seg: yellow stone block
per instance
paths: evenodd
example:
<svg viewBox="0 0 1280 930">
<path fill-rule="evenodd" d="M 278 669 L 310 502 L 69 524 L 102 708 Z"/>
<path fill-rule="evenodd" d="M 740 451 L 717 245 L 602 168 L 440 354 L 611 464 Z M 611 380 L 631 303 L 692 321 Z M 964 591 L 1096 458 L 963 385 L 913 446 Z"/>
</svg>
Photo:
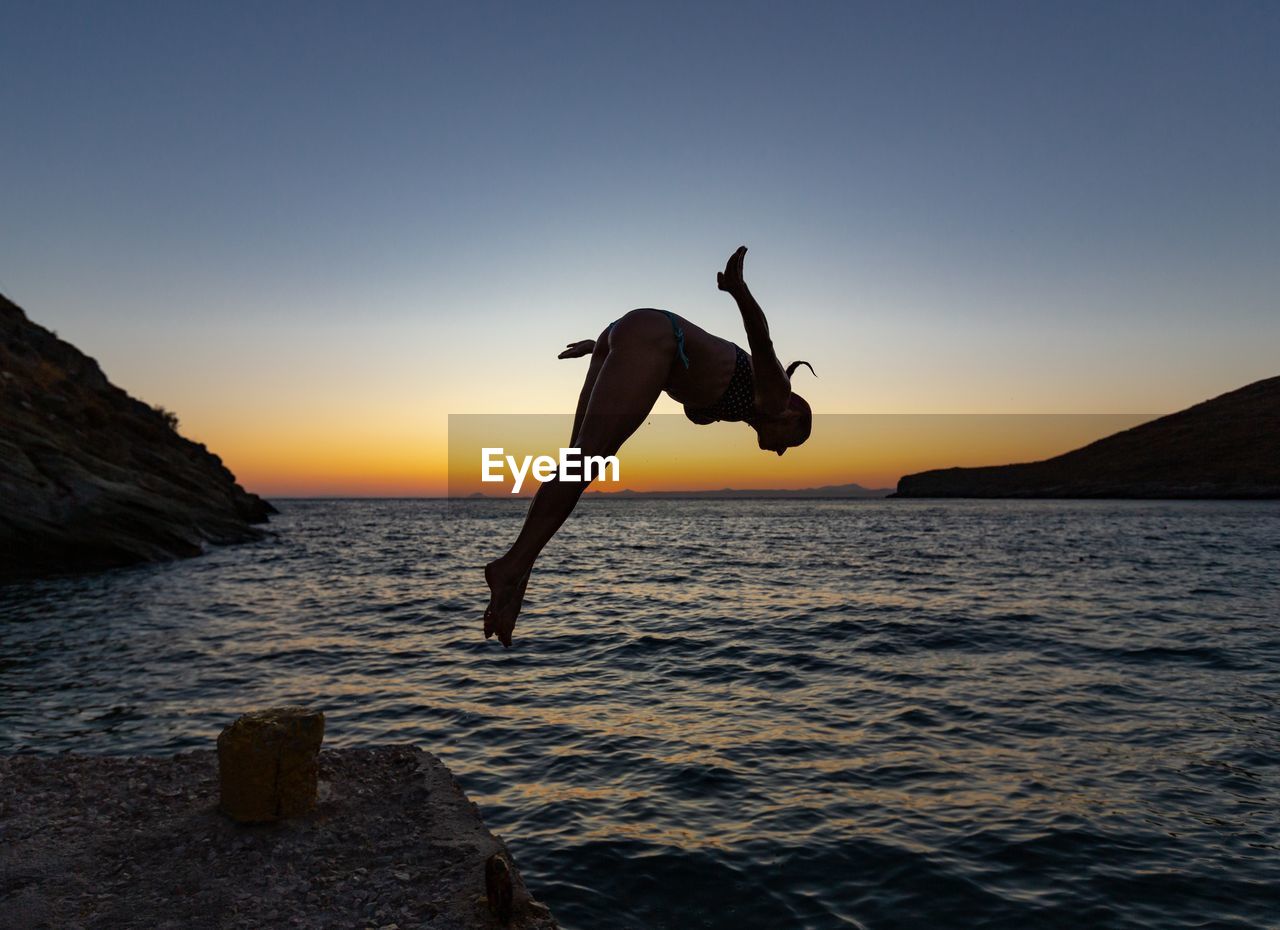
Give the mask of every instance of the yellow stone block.
<svg viewBox="0 0 1280 930">
<path fill-rule="evenodd" d="M 264 822 L 302 814 L 316 806 L 318 755 L 324 732 L 324 713 L 297 706 L 286 706 L 245 714 L 221 732 L 217 742 L 218 751 L 221 809 L 234 820 L 242 822 Z"/>
</svg>

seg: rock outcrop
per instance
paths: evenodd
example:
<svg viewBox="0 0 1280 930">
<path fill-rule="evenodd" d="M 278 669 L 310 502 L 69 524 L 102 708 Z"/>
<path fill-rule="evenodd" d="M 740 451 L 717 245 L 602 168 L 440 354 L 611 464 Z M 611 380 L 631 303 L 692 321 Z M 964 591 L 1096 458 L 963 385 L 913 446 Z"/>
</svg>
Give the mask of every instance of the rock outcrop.
<svg viewBox="0 0 1280 930">
<path fill-rule="evenodd" d="M 92 569 L 199 554 L 206 545 L 246 541 L 262 535 L 252 524 L 264 523 L 275 508 L 259 497 L 246 492 L 216 455 L 177 434 L 171 415 L 133 398 L 109 382 L 95 361 L 28 318 L 19 307 L 0 295 L 0 579 Z"/>
<path fill-rule="evenodd" d="M 1107 437 L 1077 450 L 1044 461 L 1012 465 L 934 470 L 902 477 L 894 497 L 1212 499 L 1280 499 L 1280 376 L 1254 383 L 1189 408 Z"/>
</svg>

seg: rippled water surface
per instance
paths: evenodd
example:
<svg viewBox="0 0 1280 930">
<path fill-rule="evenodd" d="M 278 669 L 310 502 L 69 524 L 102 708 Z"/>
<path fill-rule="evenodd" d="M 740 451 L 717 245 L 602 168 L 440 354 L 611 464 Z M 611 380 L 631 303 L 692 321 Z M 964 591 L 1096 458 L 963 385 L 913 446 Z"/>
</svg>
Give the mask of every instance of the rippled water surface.
<svg viewBox="0 0 1280 930">
<path fill-rule="evenodd" d="M 542 558 L 510 653 L 481 637 L 482 565 L 514 537 L 524 510 L 514 502 L 284 501 L 269 540 L 178 563 L 0 588 L 0 751 L 158 753 L 210 745 L 220 728 L 242 710 L 291 701 L 325 709 L 328 746 L 413 740 L 444 758 L 566 928 L 1271 927 L 1280 915 L 1280 506 L 1262 503 L 586 501 Z"/>
</svg>

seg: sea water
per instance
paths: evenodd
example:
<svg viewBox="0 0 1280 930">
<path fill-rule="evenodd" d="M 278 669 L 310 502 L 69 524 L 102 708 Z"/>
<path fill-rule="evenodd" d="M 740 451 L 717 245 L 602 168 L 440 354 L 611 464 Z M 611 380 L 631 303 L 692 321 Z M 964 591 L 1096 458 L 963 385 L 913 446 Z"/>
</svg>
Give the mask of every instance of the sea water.
<svg viewBox="0 0 1280 930">
<path fill-rule="evenodd" d="M 411 741 L 441 756 L 515 855 L 529 884 L 568 930 L 619 928 L 1263 927 L 1280 925 L 1280 508 L 1272 503 L 585 500 L 538 563 L 510 652 L 482 637 L 483 565 L 512 541 L 524 512 L 519 501 L 282 501 L 268 539 L 186 561 L 0 587 L 0 752 L 164 753 L 211 746 L 220 728 L 244 710 L 295 701 L 324 709 L 330 747 Z"/>
</svg>

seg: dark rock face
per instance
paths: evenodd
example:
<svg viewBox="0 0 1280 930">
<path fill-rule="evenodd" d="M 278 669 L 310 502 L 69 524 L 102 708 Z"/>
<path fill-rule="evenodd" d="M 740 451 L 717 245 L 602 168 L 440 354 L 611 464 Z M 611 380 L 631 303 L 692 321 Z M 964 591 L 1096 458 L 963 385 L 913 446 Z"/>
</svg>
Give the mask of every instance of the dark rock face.
<svg viewBox="0 0 1280 930">
<path fill-rule="evenodd" d="M 992 467 L 939 469 L 900 478 L 895 497 L 1206 499 L 1280 499 L 1280 376 L 1254 383 L 1192 407 L 1110 436 L 1077 450 L 1040 462 Z"/>
<path fill-rule="evenodd" d="M 163 413 L 133 398 L 107 380 L 95 361 L 27 318 L 20 308 L 0 295 L 0 579 L 92 569 L 199 554 L 207 543 L 233 543 L 261 537 L 254 526 L 276 511 L 269 503 L 241 488 L 217 455 L 177 434 Z"/>
</svg>

